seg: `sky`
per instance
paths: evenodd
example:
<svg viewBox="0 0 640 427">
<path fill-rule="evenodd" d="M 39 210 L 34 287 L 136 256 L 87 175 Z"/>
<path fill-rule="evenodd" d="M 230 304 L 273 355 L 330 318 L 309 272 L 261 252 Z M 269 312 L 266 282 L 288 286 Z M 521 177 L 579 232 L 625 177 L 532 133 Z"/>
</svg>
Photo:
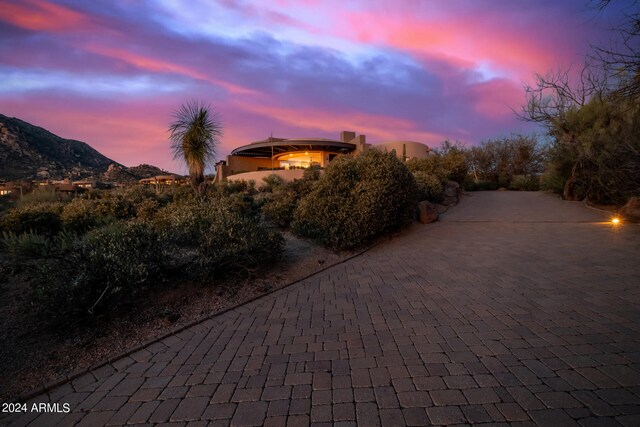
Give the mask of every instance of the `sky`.
<svg viewBox="0 0 640 427">
<path fill-rule="evenodd" d="M 167 130 L 173 114 L 183 103 L 196 100 L 212 106 L 225 129 L 216 157 L 223 160 L 233 148 L 271 136 L 288 138 L 315 137 L 338 139 L 341 130 L 351 130 L 367 136 L 367 141 L 412 140 L 436 146 L 446 139 L 473 146 L 489 138 L 536 131 L 533 125 L 520 121 L 514 113 L 524 101 L 523 83 L 532 82 L 534 74 L 570 67 L 577 72 L 591 46 L 610 42 L 627 2 L 620 0 L 601 12 L 588 0 L 254 0 L 112 0 L 96 1 L 0 0 L 0 113 L 41 126 L 62 137 L 82 140 L 117 162 L 130 166 L 146 163 L 183 174 L 187 168 L 171 156 Z"/>
</svg>

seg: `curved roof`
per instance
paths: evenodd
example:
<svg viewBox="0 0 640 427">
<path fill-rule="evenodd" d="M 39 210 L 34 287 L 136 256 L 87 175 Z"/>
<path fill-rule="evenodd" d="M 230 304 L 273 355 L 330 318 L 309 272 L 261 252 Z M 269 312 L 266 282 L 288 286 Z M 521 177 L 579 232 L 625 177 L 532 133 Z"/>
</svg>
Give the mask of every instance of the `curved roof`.
<svg viewBox="0 0 640 427">
<path fill-rule="evenodd" d="M 273 155 L 277 155 L 285 153 L 303 151 L 335 151 L 348 153 L 356 149 L 356 145 L 349 143 L 340 141 L 321 138 L 300 138 L 292 139 L 274 138 L 272 137 L 265 140 L 256 142 L 234 149 L 230 154 L 237 156 L 260 157 L 265 157 L 269 158 Z"/>
</svg>

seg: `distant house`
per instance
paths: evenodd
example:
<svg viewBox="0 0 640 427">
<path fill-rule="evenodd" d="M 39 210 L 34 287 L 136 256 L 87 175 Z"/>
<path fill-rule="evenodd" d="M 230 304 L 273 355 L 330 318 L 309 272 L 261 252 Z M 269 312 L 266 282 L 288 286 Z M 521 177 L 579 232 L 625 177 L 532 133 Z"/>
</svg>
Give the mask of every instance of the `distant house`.
<svg viewBox="0 0 640 427">
<path fill-rule="evenodd" d="M 113 187 L 113 184 L 96 180 L 97 179 L 87 179 L 79 181 L 73 181 L 72 184 L 77 186 L 86 190 L 97 189 L 102 189 L 109 188 Z"/>
<path fill-rule="evenodd" d="M 144 178 L 138 181 L 140 184 L 147 185 L 156 185 L 154 186 L 163 185 L 181 185 L 186 182 L 184 178 L 174 175 L 159 175 L 149 178 Z"/>
<path fill-rule="evenodd" d="M 24 181 L 19 181 L 15 182 L 9 181 L 0 181 L 0 196 L 12 196 L 15 198 L 28 193 L 32 191 L 34 187 L 32 183 Z"/>
<path fill-rule="evenodd" d="M 54 185 L 54 191 L 60 193 L 71 195 L 79 194 L 84 192 L 87 189 L 70 183 L 61 183 L 63 184 L 58 184 Z"/>
<path fill-rule="evenodd" d="M 6 196 L 11 195 L 13 187 L 13 183 L 12 182 L 0 181 L 0 196 Z"/>
<path fill-rule="evenodd" d="M 272 137 L 243 146 L 234 149 L 227 159 L 216 164 L 216 182 L 227 180 L 252 180 L 259 184 L 263 177 L 274 173 L 280 176 L 283 180 L 288 181 L 301 177 L 303 170 L 312 166 L 326 167 L 336 156 L 343 154 L 356 154 L 372 148 L 390 152 L 394 149 L 397 156 L 405 160 L 416 158 L 426 157 L 430 151 L 429 147 L 422 143 L 411 141 L 392 141 L 373 145 L 366 143 L 366 136 L 349 131 L 342 131 L 339 140 L 335 140 L 320 138 L 306 138 L 288 139 Z"/>
</svg>

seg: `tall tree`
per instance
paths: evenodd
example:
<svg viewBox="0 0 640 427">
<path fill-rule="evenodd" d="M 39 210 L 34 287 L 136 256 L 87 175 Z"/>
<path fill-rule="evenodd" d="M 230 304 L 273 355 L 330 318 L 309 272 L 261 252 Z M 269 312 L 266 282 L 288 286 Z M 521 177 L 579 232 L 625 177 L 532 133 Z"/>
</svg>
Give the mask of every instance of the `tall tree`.
<svg viewBox="0 0 640 427">
<path fill-rule="evenodd" d="M 618 28 L 613 29 L 618 35 L 617 41 L 612 43 L 608 46 L 595 47 L 593 56 L 598 59 L 603 67 L 609 69 L 619 82 L 614 94 L 620 96 L 637 99 L 640 95 L 640 1 L 634 0 L 623 6 L 624 20 Z M 594 5 L 602 11 L 611 4 L 620 2 L 611 0 L 597 0 Z"/>
<path fill-rule="evenodd" d="M 210 106 L 198 101 L 189 101 L 174 112 L 174 120 L 169 126 L 171 146 L 175 159 L 184 161 L 188 167 L 191 184 L 194 190 L 201 198 L 205 197 L 207 184 L 204 177 L 206 167 L 215 160 L 216 149 L 220 142 L 220 138 L 223 134 L 221 122 L 219 116 Z"/>
</svg>

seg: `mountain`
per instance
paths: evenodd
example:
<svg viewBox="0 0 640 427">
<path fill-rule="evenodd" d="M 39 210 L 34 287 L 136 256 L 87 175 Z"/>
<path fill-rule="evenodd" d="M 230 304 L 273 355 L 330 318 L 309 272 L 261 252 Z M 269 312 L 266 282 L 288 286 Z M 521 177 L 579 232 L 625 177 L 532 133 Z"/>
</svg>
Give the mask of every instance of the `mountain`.
<svg viewBox="0 0 640 427">
<path fill-rule="evenodd" d="M 132 182 L 144 178 L 168 173 L 154 166 L 145 165 L 129 168 L 118 163 L 108 158 L 97 151 L 84 142 L 62 138 L 42 128 L 16 118 L 11 118 L 0 114 L 0 179 L 10 180 L 25 179 L 59 179 L 68 178 L 72 179 L 95 178 L 105 181 Z"/>
<path fill-rule="evenodd" d="M 96 177 L 99 180 L 105 182 L 136 182 L 143 178 L 153 177 L 159 175 L 167 175 L 171 173 L 151 165 L 143 164 L 133 167 L 127 167 L 114 163 L 109 165 L 106 171 Z"/>
</svg>

